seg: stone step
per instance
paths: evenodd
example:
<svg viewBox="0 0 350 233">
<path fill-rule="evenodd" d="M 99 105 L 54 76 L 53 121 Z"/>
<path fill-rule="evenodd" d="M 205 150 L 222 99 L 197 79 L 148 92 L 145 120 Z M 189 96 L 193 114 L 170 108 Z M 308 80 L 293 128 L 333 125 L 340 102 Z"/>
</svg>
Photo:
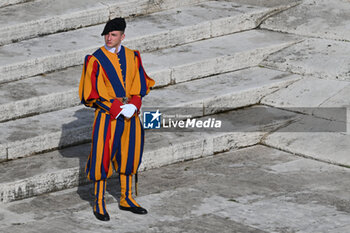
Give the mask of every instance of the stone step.
<svg viewBox="0 0 350 233">
<path fill-rule="evenodd" d="M 134 1 L 121 0 L 123 1 L 103 0 L 96 1 L 92 0 L 79 1 L 61 0 L 59 1 L 51 0 L 31 1 L 24 3 L 24 0 L 11 0 L 1 4 L 4 6 L 15 3 L 23 3 L 19 4 L 0 8 L 0 45 L 7 44 L 13 42 L 59 32 L 66 31 L 87 26 L 103 23 L 112 18 L 117 17 L 126 17 L 145 14 L 198 3 L 204 0 L 186 0 L 181 2 L 169 0 L 158 0 L 151 3 L 148 0 Z"/>
<path fill-rule="evenodd" d="M 350 42 L 350 6 L 348 1 L 340 0 L 329 1 L 327 0 L 320 0 L 316 1 L 312 0 L 304 0 L 297 6 L 275 15 L 269 18 L 261 24 L 261 28 L 282 32 L 292 33 L 304 36 L 346 41 Z"/>
<path fill-rule="evenodd" d="M 219 131 L 213 132 L 208 131 L 207 129 L 203 131 L 192 129 L 185 131 L 178 129 L 174 131 L 167 131 L 147 130 L 146 134 L 144 155 L 140 171 L 148 170 L 154 168 L 181 161 L 212 155 L 221 152 L 254 145 L 258 143 L 265 134 L 283 125 L 286 121 L 294 118 L 296 114 L 272 108 L 258 107 L 252 107 L 252 108 L 218 114 L 210 116 L 223 121 L 223 127 Z M 68 188 L 83 184 L 87 182 L 84 170 L 86 159 L 89 153 L 90 148 L 90 144 L 83 144 L 81 145 L 41 154 L 17 160 L 8 161 L 0 164 L 0 202 L 7 202 L 30 197 L 50 192 Z M 265 120 L 257 119 L 256 114 L 261 111 L 266 113 Z"/>
<path fill-rule="evenodd" d="M 148 107 L 159 107 L 194 108 L 201 111 L 196 112 L 196 116 L 201 116 L 227 110 L 246 106 L 256 104 L 265 96 L 298 80 L 299 76 L 272 70 L 259 68 L 253 68 L 249 69 L 228 73 L 178 84 L 162 89 L 154 89 L 144 100 L 143 106 Z M 64 146 L 82 143 L 90 140 L 91 130 L 93 118 L 93 110 L 80 106 L 70 108 L 6 122 L 0 124 L 0 136 L 1 160 L 14 159 L 49 150 Z"/>
<path fill-rule="evenodd" d="M 111 221 L 102 223 L 95 218 L 92 212 L 93 191 L 92 184 L 8 203 L 0 203 L 0 215 L 2 219 L 0 230 L 3 233 L 24 232 L 28 233 L 47 232 L 63 233 L 100 232 L 106 233 L 117 232 L 153 233 L 206 232 L 230 233 L 235 232 L 253 233 L 274 232 L 315 232 L 344 233 L 348 232 L 350 219 L 349 212 L 349 169 L 304 158 L 263 146 L 258 145 L 238 150 L 234 150 L 201 159 L 176 164 L 139 173 L 139 195 L 135 199 L 150 212 L 146 215 L 139 216 L 119 210 L 118 206 L 120 193 L 118 179 L 109 179 L 107 183 L 106 202 Z"/>
<path fill-rule="evenodd" d="M 312 108 L 314 107 L 333 106 L 327 103 L 331 101 L 331 100 L 342 93 L 346 95 L 346 90 L 349 90 L 350 84 L 349 82 L 342 81 L 336 80 L 329 80 L 321 79 L 313 77 L 304 76 L 303 78 L 285 88 L 275 92 L 263 98 L 261 102 L 263 104 L 271 105 L 277 107 L 283 108 L 284 107 L 308 107 Z M 340 105 L 340 104 L 332 105 L 335 107 L 340 107 L 344 106 L 349 105 L 350 102 L 344 98 L 345 96 L 343 95 L 344 103 Z"/>
<path fill-rule="evenodd" d="M 307 76 L 303 78 L 283 89 L 277 91 L 263 98 L 260 103 L 266 105 L 290 110 L 320 117 L 331 120 L 350 122 L 350 118 L 347 119 L 346 109 L 350 107 L 350 83 L 345 81 L 320 79 Z"/>
<path fill-rule="evenodd" d="M 296 122 L 292 122 L 279 130 L 265 137 L 263 144 L 292 153 L 330 163 L 346 166 L 350 166 L 349 152 L 350 148 L 350 135 L 348 130 L 350 125 L 349 108 L 350 104 L 349 97 L 350 83 L 344 81 L 319 79 L 312 77 L 303 77 L 305 78 L 295 82 L 284 89 L 282 89 L 263 98 L 260 102 L 263 104 L 306 114 Z"/>
<path fill-rule="evenodd" d="M 350 50 L 350 42 L 338 41 L 323 39 L 305 39 L 304 41 L 273 54 L 266 58 L 266 60 L 260 65 L 276 69 L 291 72 L 303 75 L 313 76 L 317 78 L 336 80 L 341 80 L 350 81 L 350 56 L 349 58 Z"/>
<path fill-rule="evenodd" d="M 169 48 L 142 54 L 143 62 L 146 70 L 151 77 L 154 78 L 158 87 L 204 77 L 215 74 L 232 71 L 248 67 L 252 67 L 258 64 L 269 54 L 277 51 L 298 41 L 296 37 L 265 31 L 254 30 L 243 32 L 196 42 L 172 48 Z M 78 66 L 51 73 L 0 85 L 0 107 L 4 110 L 0 112 L 0 121 L 4 121 L 8 120 L 59 109 L 75 106 L 80 103 L 78 96 L 78 88 L 82 67 Z"/>
<path fill-rule="evenodd" d="M 236 5 L 233 3 L 213 1 L 190 7 L 185 7 L 152 14 L 127 20 L 126 38 L 124 43 L 127 47 L 137 49 L 141 51 L 149 51 L 191 42 L 204 39 L 252 29 L 258 26 L 265 17 L 277 11 L 284 10 L 287 6 L 279 6 L 271 8 L 266 8 L 242 5 Z M 104 24 L 32 39 L 0 47 L 0 83 L 8 82 L 76 65 L 83 64 L 83 58 L 86 54 L 91 53 L 104 43 L 103 39 L 100 35 L 103 29 Z"/>
<path fill-rule="evenodd" d="M 339 165 L 349 167 L 350 163 L 349 153 L 350 149 L 350 134 L 346 130 L 350 125 L 337 125 L 334 121 L 320 120 L 316 123 L 314 123 L 314 119 L 311 120 L 301 121 L 293 123 L 282 129 L 267 136 L 262 143 L 271 147 L 286 151 L 298 155 L 319 160 L 325 162 Z M 315 132 L 315 127 L 333 129 L 338 132 Z M 342 130 L 346 131 L 341 132 Z"/>
</svg>

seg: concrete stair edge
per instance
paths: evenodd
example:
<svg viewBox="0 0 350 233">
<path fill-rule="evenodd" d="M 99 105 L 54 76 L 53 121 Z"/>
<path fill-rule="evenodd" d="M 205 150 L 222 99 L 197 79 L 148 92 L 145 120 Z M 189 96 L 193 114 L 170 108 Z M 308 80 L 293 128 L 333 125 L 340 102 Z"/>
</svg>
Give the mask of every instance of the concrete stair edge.
<svg viewBox="0 0 350 233">
<path fill-rule="evenodd" d="M 31 1 L 32 0 L 4 0 L 0 2 L 0 8 L 13 5 L 18 4 L 19 4 Z"/>
</svg>

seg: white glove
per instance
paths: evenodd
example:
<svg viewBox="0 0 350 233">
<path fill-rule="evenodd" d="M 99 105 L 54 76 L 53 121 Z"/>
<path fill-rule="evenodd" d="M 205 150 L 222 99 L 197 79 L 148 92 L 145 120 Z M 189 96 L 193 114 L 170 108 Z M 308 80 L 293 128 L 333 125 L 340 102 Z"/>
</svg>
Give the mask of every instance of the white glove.
<svg viewBox="0 0 350 233">
<path fill-rule="evenodd" d="M 122 108 L 122 111 L 119 113 L 125 116 L 127 118 L 131 118 L 136 111 L 137 109 L 135 105 L 131 104 L 125 104 L 119 107 Z"/>
</svg>

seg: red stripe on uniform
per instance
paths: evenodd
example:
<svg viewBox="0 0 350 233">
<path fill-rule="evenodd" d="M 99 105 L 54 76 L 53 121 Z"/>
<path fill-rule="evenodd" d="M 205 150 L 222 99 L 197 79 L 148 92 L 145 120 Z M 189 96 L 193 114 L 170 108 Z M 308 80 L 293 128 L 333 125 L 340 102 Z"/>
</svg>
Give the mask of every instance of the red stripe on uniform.
<svg viewBox="0 0 350 233">
<path fill-rule="evenodd" d="M 110 161 L 110 148 L 109 144 L 111 136 L 111 120 L 114 118 L 110 118 L 108 126 L 107 133 L 105 141 L 104 149 L 103 164 L 104 169 L 106 173 L 107 175 L 108 173 Z"/>
<path fill-rule="evenodd" d="M 96 75 L 98 71 L 99 66 L 97 62 L 98 61 L 94 61 L 93 68 L 91 75 L 91 79 L 92 89 L 90 94 L 88 98 L 88 100 L 91 99 L 98 99 L 99 97 L 99 95 L 97 91 L 97 79 Z"/>
</svg>

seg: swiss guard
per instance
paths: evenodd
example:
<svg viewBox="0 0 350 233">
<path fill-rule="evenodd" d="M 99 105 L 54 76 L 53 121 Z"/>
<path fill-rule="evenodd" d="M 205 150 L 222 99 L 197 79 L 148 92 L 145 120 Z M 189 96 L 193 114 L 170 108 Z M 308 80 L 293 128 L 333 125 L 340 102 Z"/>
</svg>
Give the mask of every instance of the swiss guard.
<svg viewBox="0 0 350 233">
<path fill-rule="evenodd" d="M 106 188 L 107 180 L 113 173 L 113 167 L 119 175 L 121 191 L 119 209 L 129 211 L 138 214 L 147 214 L 147 210 L 141 207 L 132 196 L 132 179 L 135 174 L 135 188 L 137 196 L 137 172 L 141 163 L 144 145 L 144 130 L 139 115 L 143 97 L 148 94 L 151 88 L 155 83 L 146 73 L 142 64 L 140 54 L 137 50 L 132 50 L 120 44 L 125 38 L 126 21 L 122 18 L 116 18 L 107 22 L 101 35 L 104 36 L 105 44 L 92 54 L 86 56 L 81 77 L 79 89 L 80 100 L 85 106 L 95 108 L 95 113 L 92 134 L 92 140 L 91 151 L 86 164 L 86 172 L 88 179 L 94 182 L 94 189 L 95 199 L 93 211 L 97 219 L 104 221 L 110 220 L 106 207 L 104 196 Z"/>
</svg>

